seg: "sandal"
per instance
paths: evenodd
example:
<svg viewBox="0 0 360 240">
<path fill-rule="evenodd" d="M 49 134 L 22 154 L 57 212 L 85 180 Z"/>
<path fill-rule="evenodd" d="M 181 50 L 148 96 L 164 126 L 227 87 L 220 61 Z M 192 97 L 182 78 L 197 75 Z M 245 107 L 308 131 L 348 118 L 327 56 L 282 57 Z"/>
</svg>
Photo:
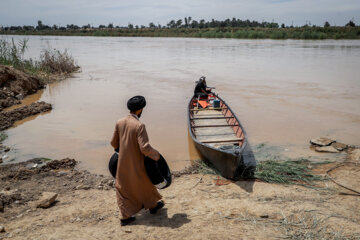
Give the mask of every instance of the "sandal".
<svg viewBox="0 0 360 240">
<path fill-rule="evenodd" d="M 136 218 L 134 217 L 130 217 L 126 219 L 121 219 L 120 222 L 121 222 L 121 226 L 125 226 L 136 220 Z"/>
<path fill-rule="evenodd" d="M 156 214 L 159 209 L 163 208 L 165 204 L 164 204 L 163 200 L 159 200 L 161 201 L 158 201 L 156 207 L 153 208 L 149 210 L 151 214 Z"/>
</svg>

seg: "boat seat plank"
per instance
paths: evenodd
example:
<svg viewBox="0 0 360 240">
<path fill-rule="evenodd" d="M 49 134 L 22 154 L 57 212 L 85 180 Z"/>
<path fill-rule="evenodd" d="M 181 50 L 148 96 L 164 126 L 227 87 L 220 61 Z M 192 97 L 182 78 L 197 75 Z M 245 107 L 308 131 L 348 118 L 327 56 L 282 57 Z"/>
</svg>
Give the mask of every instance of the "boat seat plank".
<svg viewBox="0 0 360 240">
<path fill-rule="evenodd" d="M 223 139 L 211 140 L 207 140 L 201 142 L 203 143 L 218 143 L 233 142 L 237 142 L 245 140 L 242 138 L 235 138 L 233 139 Z"/>
<path fill-rule="evenodd" d="M 202 128 L 206 127 L 204 128 L 211 127 L 228 127 L 239 126 L 239 124 L 235 124 L 227 125 L 229 124 L 226 124 L 222 125 L 195 125 L 191 127 L 194 128 Z"/>
<path fill-rule="evenodd" d="M 190 119 L 192 120 L 196 120 L 211 119 L 209 120 L 214 119 L 225 119 L 234 118 L 232 117 L 218 116 L 215 116 L 211 117 L 195 117 Z"/>
<path fill-rule="evenodd" d="M 215 108 L 211 107 L 213 108 L 206 108 L 194 109 L 190 109 L 190 111 L 207 111 L 218 110 L 229 109 L 226 107 Z"/>
</svg>

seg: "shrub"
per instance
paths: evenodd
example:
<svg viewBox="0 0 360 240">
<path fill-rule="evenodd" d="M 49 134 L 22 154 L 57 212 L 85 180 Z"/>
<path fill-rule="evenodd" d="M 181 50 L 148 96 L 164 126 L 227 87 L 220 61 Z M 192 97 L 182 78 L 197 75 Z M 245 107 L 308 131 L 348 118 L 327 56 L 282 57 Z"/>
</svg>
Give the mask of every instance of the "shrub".
<svg viewBox="0 0 360 240">
<path fill-rule="evenodd" d="M 225 38 L 231 38 L 232 36 L 233 35 L 229 32 L 226 32 L 225 34 Z"/>
<path fill-rule="evenodd" d="M 48 49 L 43 51 L 40 58 L 40 68 L 44 70 L 49 73 L 69 73 L 73 72 L 78 69 L 78 67 L 75 63 L 73 58 L 66 50 L 63 52 L 58 51 L 60 50 L 52 49 Z"/>
<path fill-rule="evenodd" d="M 23 57 L 25 52 L 27 48 L 27 44 L 28 40 L 24 39 L 20 41 L 16 45 L 14 40 L 13 38 L 11 42 L 8 42 L 2 39 L 0 39 L 0 63 L 6 65 L 12 65 L 15 67 L 22 67 L 24 62 Z"/>
<path fill-rule="evenodd" d="M 27 45 L 28 40 L 26 39 L 21 40 L 16 44 L 13 38 L 10 42 L 0 39 L 0 64 L 11 65 L 16 68 L 33 73 L 43 72 L 48 73 L 69 73 L 73 72 L 79 68 L 75 63 L 73 58 L 67 51 L 61 52 L 55 49 L 50 49 L 44 50 L 40 56 L 40 60 L 36 61 L 32 59 L 24 59 L 24 54 L 28 48 Z"/>
</svg>

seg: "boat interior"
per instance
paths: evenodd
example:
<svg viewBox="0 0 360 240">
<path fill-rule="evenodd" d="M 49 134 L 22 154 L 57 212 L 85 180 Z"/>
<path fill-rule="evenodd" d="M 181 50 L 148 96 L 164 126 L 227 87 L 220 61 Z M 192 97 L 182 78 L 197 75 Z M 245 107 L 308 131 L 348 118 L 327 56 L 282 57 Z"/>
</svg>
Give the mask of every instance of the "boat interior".
<svg viewBox="0 0 360 240">
<path fill-rule="evenodd" d="M 189 109 L 190 125 L 192 133 L 195 137 L 200 142 L 222 150 L 235 150 L 241 148 L 244 142 L 245 136 L 239 123 L 231 110 L 224 101 L 214 94 L 210 94 L 206 97 L 193 97 L 190 103 Z"/>
</svg>

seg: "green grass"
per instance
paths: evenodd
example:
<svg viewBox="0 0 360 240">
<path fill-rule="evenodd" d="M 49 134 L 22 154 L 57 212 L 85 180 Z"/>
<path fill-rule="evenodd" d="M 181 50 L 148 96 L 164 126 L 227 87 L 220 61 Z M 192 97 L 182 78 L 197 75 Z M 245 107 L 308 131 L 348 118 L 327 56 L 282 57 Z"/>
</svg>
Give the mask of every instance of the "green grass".
<svg viewBox="0 0 360 240">
<path fill-rule="evenodd" d="M 257 167 L 255 173 L 255 178 L 256 178 L 269 183 L 293 184 L 308 185 L 312 185 L 316 181 L 321 181 L 325 179 L 318 175 L 314 175 L 311 171 L 313 163 L 306 159 L 299 159 L 297 160 L 288 160 L 284 161 L 274 160 L 263 161 L 257 163 Z M 319 162 L 315 164 L 320 164 Z"/>
</svg>

